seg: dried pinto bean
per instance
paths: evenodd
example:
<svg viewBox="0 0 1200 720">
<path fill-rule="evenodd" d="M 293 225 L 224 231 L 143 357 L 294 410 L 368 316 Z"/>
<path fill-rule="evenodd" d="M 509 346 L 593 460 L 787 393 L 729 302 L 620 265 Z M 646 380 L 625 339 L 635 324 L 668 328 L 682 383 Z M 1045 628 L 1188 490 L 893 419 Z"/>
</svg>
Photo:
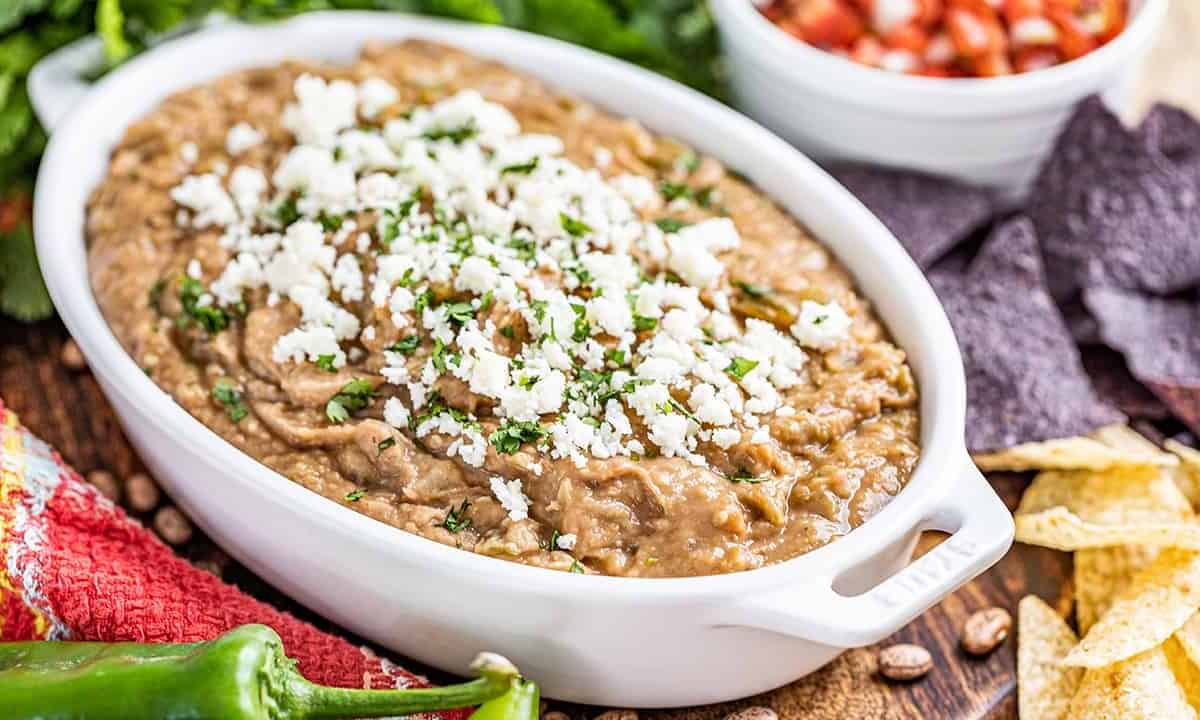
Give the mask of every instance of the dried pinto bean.
<svg viewBox="0 0 1200 720">
<path fill-rule="evenodd" d="M 888 679 L 896 681 L 911 681 L 923 677 L 932 667 L 932 658 L 929 652 L 923 647 L 912 644 L 898 644 L 880 650 L 878 661 L 878 668 L 881 675 Z"/>
<path fill-rule="evenodd" d="M 1012 618 L 1007 610 L 997 607 L 991 607 L 972 614 L 965 623 L 962 632 L 961 643 L 964 650 L 970 654 L 980 656 L 990 653 L 1006 640 L 1012 625 Z"/>
<path fill-rule="evenodd" d="M 778 715 L 773 709 L 763 706 L 751 706 L 729 714 L 723 720 L 778 720 Z"/>
</svg>

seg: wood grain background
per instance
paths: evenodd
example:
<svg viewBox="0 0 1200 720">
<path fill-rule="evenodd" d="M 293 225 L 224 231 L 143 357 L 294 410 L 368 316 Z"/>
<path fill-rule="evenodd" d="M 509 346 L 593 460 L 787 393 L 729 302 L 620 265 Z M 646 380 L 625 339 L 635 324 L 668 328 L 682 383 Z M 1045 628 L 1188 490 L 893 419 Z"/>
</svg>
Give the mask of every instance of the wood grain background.
<svg viewBox="0 0 1200 720">
<path fill-rule="evenodd" d="M 970 658 L 958 648 L 958 630 L 969 613 L 996 604 L 1014 611 L 1017 600 L 1032 592 L 1065 609 L 1071 598 L 1069 557 L 1052 551 L 1018 545 L 997 567 L 961 589 L 884 643 L 913 642 L 927 647 L 935 656 L 935 668 L 925 679 L 913 684 L 890 684 L 875 674 L 875 648 L 852 650 L 822 670 L 787 687 L 739 703 L 642 714 L 665 720 L 714 720 L 739 707 L 758 704 L 772 707 L 786 720 L 882 719 L 1011 720 L 1016 718 L 1014 643 L 1010 640 L 988 658 Z M 0 319 L 0 397 L 21 416 L 26 425 L 54 446 L 82 473 L 103 468 L 122 478 L 143 469 L 93 378 L 85 371 L 71 372 L 58 359 L 67 333 L 57 320 L 29 326 Z M 1200 113 L 1200 0 L 1171 0 L 1171 17 L 1141 77 L 1133 119 L 1161 98 Z M 206 539 L 199 535 L 179 551 L 252 594 L 286 608 L 330 630 L 338 629 L 294 604 L 223 555 Z M 991 481 L 1012 508 L 1027 480 L 1017 475 L 995 475 Z M 591 717 L 598 711 L 593 708 L 554 705 L 576 718 Z M 938 541 L 931 536 L 925 546 Z"/>
</svg>

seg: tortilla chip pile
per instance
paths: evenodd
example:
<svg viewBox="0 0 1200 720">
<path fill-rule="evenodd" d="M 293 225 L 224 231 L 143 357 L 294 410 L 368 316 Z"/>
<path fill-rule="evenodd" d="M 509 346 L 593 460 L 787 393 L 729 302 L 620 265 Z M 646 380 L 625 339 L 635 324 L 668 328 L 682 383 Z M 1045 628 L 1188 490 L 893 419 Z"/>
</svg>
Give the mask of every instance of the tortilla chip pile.
<svg viewBox="0 0 1200 720">
<path fill-rule="evenodd" d="M 981 467 L 993 470 L 1039 470 L 1014 513 L 1017 541 L 1074 553 L 1075 617 L 1078 635 L 1057 612 L 1033 595 L 1022 599 L 1018 613 L 1018 703 L 1021 720 L 1091 720 L 1097 718 L 1196 718 L 1200 705 L 1200 519 L 1195 512 L 1200 501 L 1200 451 L 1168 440 L 1167 452 L 1128 427 L 1114 424 L 1085 437 L 1026 444 L 975 457 Z"/>
<path fill-rule="evenodd" d="M 1083 102 L 1064 130 L 1023 207 L 1000 206 L 986 191 L 908 172 L 844 166 L 830 170 L 890 227 L 927 275 L 946 308 L 964 355 L 969 396 L 967 442 L 973 453 L 997 451 L 1025 443 L 1077 437 L 1125 419 L 1158 423 L 1155 432 L 1192 442 L 1200 432 L 1200 123 L 1181 110 L 1160 106 L 1136 129 L 1127 129 L 1094 97 Z"/>
<path fill-rule="evenodd" d="M 1170 718 L 1197 719 L 1200 703 L 1200 451 L 1193 447 L 1200 432 L 1200 124 L 1180 110 L 1156 107 L 1139 128 L 1130 131 L 1094 97 L 1081 104 L 1063 132 L 1023 207 L 1000 207 L 985 191 L 903 171 L 842 167 L 831 170 L 892 229 L 927 276 L 947 311 L 963 353 L 968 391 L 967 444 L 981 470 L 1037 472 L 1014 515 L 1017 541 L 1074 553 L 1074 628 L 1036 596 L 1025 597 L 1018 608 L 1018 704 L 1022 720 Z M 1127 421 L 1161 442 L 1162 447 L 1128 426 Z"/>
</svg>

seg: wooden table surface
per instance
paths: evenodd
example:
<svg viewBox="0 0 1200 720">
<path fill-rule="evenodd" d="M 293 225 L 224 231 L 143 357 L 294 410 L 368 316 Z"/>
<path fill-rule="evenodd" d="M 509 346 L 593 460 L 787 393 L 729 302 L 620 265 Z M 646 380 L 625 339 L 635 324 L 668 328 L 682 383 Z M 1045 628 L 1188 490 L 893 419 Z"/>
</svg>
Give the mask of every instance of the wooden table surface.
<svg viewBox="0 0 1200 720">
<path fill-rule="evenodd" d="M 771 706 L 786 720 L 883 719 L 1010 720 L 1016 718 L 1014 642 L 1010 641 L 986 659 L 969 658 L 958 647 L 958 630 L 970 612 L 996 604 L 1014 611 L 1017 600 L 1030 592 L 1065 607 L 1071 599 L 1070 560 L 1066 554 L 1018 545 L 998 566 L 949 597 L 886 642 L 913 642 L 928 648 L 935 655 L 935 669 L 921 682 L 899 686 L 882 681 L 874 671 L 876 647 L 850 651 L 822 670 L 785 688 L 734 704 L 642 714 L 670 720 L 709 720 L 721 717 L 735 707 L 754 704 Z M 86 371 L 70 372 L 58 360 L 67 333 L 56 320 L 28 326 L 0 319 L 0 397 L 21 416 L 26 425 L 57 448 L 81 473 L 103 468 L 123 478 L 142 469 L 93 378 Z M 1146 67 L 1138 89 L 1136 111 L 1140 115 L 1154 100 L 1165 99 L 1200 113 L 1200 0 L 1171 0 L 1171 17 Z M 188 558 L 220 571 L 223 577 L 258 597 L 281 606 L 330 630 L 329 624 L 298 607 L 228 559 L 201 536 L 180 549 Z M 1013 474 L 991 478 L 1000 495 L 1013 507 L 1027 480 Z M 577 718 L 595 715 L 591 708 L 561 707 Z"/>
</svg>

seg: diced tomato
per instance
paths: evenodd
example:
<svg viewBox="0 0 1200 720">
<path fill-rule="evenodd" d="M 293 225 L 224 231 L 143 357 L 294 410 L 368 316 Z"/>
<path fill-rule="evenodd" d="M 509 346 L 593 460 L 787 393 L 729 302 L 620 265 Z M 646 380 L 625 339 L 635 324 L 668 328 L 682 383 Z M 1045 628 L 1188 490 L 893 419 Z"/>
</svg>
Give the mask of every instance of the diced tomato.
<svg viewBox="0 0 1200 720">
<path fill-rule="evenodd" d="M 1025 47 L 1017 50 L 1014 56 L 1013 65 L 1015 72 L 1022 73 L 1048 68 L 1061 63 L 1061 57 L 1058 51 L 1052 48 L 1040 47 Z"/>
<path fill-rule="evenodd" d="M 1071 60 L 1084 56 L 1099 46 L 1096 37 L 1089 33 L 1077 17 L 1071 13 L 1049 8 L 1047 14 L 1048 18 L 1057 26 L 1060 36 L 1058 46 L 1065 60 Z"/>
<path fill-rule="evenodd" d="M 914 21 L 894 28 L 882 38 L 884 45 L 890 49 L 903 49 L 918 55 L 923 55 L 929 43 L 930 38 L 928 32 Z"/>
<path fill-rule="evenodd" d="M 945 7 L 943 0 L 918 0 L 920 11 L 917 18 L 917 22 L 924 27 L 928 29 L 933 28 L 939 24 L 943 18 Z"/>
<path fill-rule="evenodd" d="M 1039 17 L 1044 15 L 1046 6 L 1044 0 L 1005 0 L 1002 12 L 1004 18 L 1007 23 L 1011 25 L 1016 23 L 1025 18 L 1032 17 Z"/>
<path fill-rule="evenodd" d="M 932 77 L 994 76 L 1037 70 L 1079 58 L 1116 37 L 1127 26 L 1129 0 L 774 0 L 760 11 L 783 30 L 809 43 L 866 65 Z"/>
<path fill-rule="evenodd" d="M 795 17 L 802 37 L 811 44 L 823 47 L 848 47 L 865 32 L 865 25 L 859 13 L 844 0 L 805 0 Z"/>
<path fill-rule="evenodd" d="M 970 59 L 970 64 L 975 75 L 981 77 L 994 77 L 1012 74 L 1013 69 L 1006 52 L 993 52 Z"/>
<path fill-rule="evenodd" d="M 875 35 L 864 35 L 857 40 L 850 52 L 849 57 L 859 63 L 874 67 L 878 66 L 885 50 L 883 43 Z"/>
<path fill-rule="evenodd" d="M 952 7 L 947 11 L 946 23 L 950 36 L 959 54 L 969 58 L 1002 52 L 1007 48 L 1007 35 L 997 19 L 960 7 Z"/>
</svg>

